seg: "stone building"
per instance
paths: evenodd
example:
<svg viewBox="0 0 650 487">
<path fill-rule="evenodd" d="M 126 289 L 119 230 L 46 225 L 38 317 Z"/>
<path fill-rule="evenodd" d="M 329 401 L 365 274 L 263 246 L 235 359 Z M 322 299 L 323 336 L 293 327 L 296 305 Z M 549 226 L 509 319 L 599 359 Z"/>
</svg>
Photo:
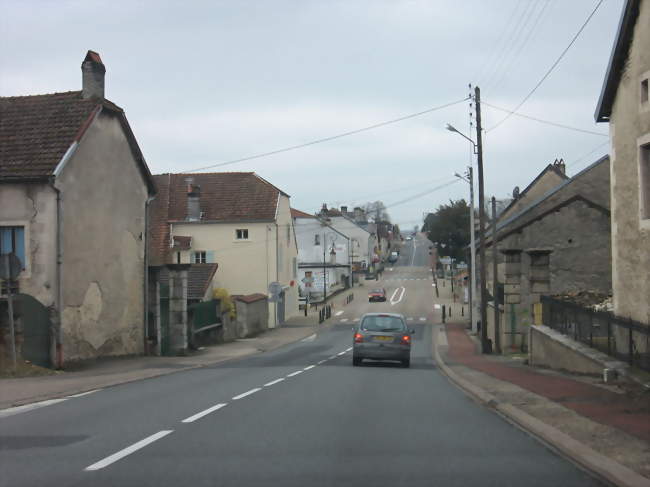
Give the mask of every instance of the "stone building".
<svg viewBox="0 0 650 487">
<path fill-rule="evenodd" d="M 19 343 L 23 357 L 41 365 L 62 365 L 65 360 L 77 360 L 109 355 L 138 354 L 144 350 L 146 275 L 145 251 L 147 206 L 155 191 L 154 183 L 123 110 L 104 97 L 105 66 L 97 53 L 89 50 L 82 64 L 82 90 L 44 95 L 7 97 L 0 99 L 0 253 L 15 253 L 22 261 L 23 271 L 14 285 L 18 303 Z M 7 345 L 6 309 L 0 309 L 0 348 Z"/>
<path fill-rule="evenodd" d="M 611 142 L 612 276 L 614 313 L 622 317 L 631 318 L 646 326 L 650 325 L 650 98 L 649 94 L 650 72 L 650 0 L 626 0 L 595 116 L 597 122 L 608 122 Z"/>
<path fill-rule="evenodd" d="M 521 348 L 526 343 L 528 326 L 533 323 L 534 304 L 540 302 L 540 296 L 576 292 L 587 290 L 606 295 L 611 291 L 610 221 L 609 200 L 609 156 L 604 156 L 571 178 L 562 178 L 560 183 L 535 198 L 531 198 L 515 212 L 509 212 L 497 222 L 498 280 L 503 289 L 493 289 L 492 256 L 492 235 L 489 230 L 486 244 L 487 286 L 491 294 L 500 300 L 501 320 L 501 346 L 503 351 Z M 493 308 L 488 311 L 488 335 L 494 341 Z M 564 174 L 564 166 L 558 163 L 555 168 Z M 533 194 L 534 188 L 527 188 L 526 194 Z M 531 185 L 541 180 L 539 176 Z M 548 172 L 548 166 L 542 173 Z"/>
</svg>

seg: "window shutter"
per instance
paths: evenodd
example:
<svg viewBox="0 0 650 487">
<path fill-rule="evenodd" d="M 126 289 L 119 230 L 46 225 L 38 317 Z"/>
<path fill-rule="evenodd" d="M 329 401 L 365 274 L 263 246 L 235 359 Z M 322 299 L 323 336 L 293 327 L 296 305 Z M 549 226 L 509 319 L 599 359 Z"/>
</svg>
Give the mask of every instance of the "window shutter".
<svg viewBox="0 0 650 487">
<path fill-rule="evenodd" d="M 215 263 L 215 252 L 213 251 L 206 251 L 206 263 Z"/>
</svg>

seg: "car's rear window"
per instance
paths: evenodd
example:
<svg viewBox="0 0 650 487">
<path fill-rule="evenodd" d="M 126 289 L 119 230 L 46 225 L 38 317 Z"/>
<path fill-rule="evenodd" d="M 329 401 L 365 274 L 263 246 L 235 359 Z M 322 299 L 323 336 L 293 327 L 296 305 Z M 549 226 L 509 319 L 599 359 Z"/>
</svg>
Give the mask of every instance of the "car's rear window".
<svg viewBox="0 0 650 487">
<path fill-rule="evenodd" d="M 384 292 L 383 289 L 375 289 L 370 292 L 372 293 L 382 293 Z"/>
<path fill-rule="evenodd" d="M 364 318 L 361 324 L 361 329 L 367 331 L 397 331 L 404 330 L 405 326 L 402 320 L 398 317 L 385 315 L 375 315 L 371 316 L 368 316 Z"/>
</svg>

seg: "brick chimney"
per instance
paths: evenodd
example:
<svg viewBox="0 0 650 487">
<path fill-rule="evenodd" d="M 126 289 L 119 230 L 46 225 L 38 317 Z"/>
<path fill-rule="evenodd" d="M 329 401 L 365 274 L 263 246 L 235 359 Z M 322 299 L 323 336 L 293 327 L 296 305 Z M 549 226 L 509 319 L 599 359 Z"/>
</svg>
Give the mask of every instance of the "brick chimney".
<svg viewBox="0 0 650 487">
<path fill-rule="evenodd" d="M 104 99 L 105 89 L 105 75 L 106 69 L 98 53 L 89 50 L 81 66 L 82 72 L 82 98 L 86 99 L 93 98 Z"/>
<path fill-rule="evenodd" d="M 193 183 L 194 179 L 190 177 L 185 180 L 187 184 L 187 221 L 201 221 L 200 198 L 200 186 Z"/>
</svg>

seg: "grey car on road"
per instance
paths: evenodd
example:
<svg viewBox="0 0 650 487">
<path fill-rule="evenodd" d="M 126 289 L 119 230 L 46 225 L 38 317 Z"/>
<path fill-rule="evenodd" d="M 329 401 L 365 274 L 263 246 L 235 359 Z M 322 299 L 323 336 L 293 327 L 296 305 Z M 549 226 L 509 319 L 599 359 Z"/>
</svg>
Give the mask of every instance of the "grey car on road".
<svg viewBox="0 0 650 487">
<path fill-rule="evenodd" d="M 412 335 L 415 331 L 407 329 L 405 317 L 401 314 L 389 313 L 368 313 L 363 315 L 358 324 L 354 329 L 353 346 L 353 365 L 359 366 L 363 359 L 386 360 L 400 361 L 403 367 L 410 367 L 410 358 Z"/>
</svg>

